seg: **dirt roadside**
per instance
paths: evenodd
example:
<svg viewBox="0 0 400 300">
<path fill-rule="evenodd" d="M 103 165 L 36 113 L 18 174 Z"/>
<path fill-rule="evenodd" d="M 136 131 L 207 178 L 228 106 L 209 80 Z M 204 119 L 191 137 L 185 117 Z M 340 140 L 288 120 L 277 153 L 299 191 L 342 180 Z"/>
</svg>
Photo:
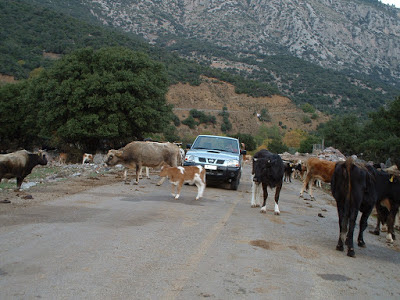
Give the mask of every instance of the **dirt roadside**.
<svg viewBox="0 0 400 300">
<path fill-rule="evenodd" d="M 52 166 L 36 167 L 30 176 L 26 177 L 20 191 L 15 191 L 16 186 L 15 179 L 10 180 L 6 187 L 0 188 L 0 212 L 4 212 L 21 207 L 26 207 L 49 201 L 68 195 L 72 195 L 95 187 L 121 182 L 123 177 L 123 170 L 120 168 L 107 168 L 102 166 L 90 165 L 68 165 L 66 166 L 60 166 L 56 167 Z M 4 199 L 10 201 L 10 203 L 3 203 Z"/>
</svg>

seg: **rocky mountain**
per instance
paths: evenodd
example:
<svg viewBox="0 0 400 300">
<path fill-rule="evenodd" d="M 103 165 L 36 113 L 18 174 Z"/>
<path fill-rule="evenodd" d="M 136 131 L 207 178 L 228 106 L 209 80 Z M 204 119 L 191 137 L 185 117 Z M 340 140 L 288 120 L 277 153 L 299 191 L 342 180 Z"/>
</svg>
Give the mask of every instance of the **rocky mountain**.
<svg viewBox="0 0 400 300">
<path fill-rule="evenodd" d="M 142 35 L 149 41 L 156 44 L 166 40 L 168 45 L 173 45 L 177 38 L 193 39 L 213 44 L 233 51 L 240 56 L 289 54 L 323 67 L 338 70 L 346 70 L 377 77 L 386 82 L 398 85 L 400 77 L 400 9 L 382 4 L 377 0 L 240 0 L 145 0 L 141 1 L 125 0 L 81 0 L 81 3 L 90 9 L 91 14 L 106 24 L 122 28 L 126 31 Z M 197 60 L 202 57 L 194 52 L 186 56 L 194 55 Z M 227 67 L 226 64 L 218 65 L 218 61 L 213 67 Z M 254 69 L 241 69 L 251 73 Z"/>
</svg>

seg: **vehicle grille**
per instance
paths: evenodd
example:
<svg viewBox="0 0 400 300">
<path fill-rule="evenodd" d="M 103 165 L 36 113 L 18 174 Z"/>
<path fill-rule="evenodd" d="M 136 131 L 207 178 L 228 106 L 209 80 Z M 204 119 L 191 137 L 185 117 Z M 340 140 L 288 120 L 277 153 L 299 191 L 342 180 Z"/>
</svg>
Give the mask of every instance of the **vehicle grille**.
<svg viewBox="0 0 400 300">
<path fill-rule="evenodd" d="M 209 159 L 201 157 L 199 158 L 199 162 L 207 163 L 218 164 L 222 164 L 220 165 L 224 164 L 224 160 L 219 160 L 208 158 Z"/>
</svg>

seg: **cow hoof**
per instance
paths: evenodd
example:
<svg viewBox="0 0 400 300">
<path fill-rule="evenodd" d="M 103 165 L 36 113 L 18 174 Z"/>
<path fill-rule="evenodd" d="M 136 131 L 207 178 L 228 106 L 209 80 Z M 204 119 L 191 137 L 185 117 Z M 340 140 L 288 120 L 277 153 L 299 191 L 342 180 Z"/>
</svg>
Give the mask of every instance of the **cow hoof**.
<svg viewBox="0 0 400 300">
<path fill-rule="evenodd" d="M 362 248 L 366 248 L 366 245 L 364 241 L 358 241 L 358 246 Z"/>
<path fill-rule="evenodd" d="M 343 245 L 337 245 L 336 248 L 337 251 L 344 251 L 344 249 Z"/>
<path fill-rule="evenodd" d="M 374 231 L 370 230 L 369 233 L 376 235 L 380 236 L 378 235 L 380 235 L 380 231 L 378 230 L 372 230 Z"/>
<path fill-rule="evenodd" d="M 311 196 L 311 201 L 315 201 L 315 197 L 313 196 Z"/>
<path fill-rule="evenodd" d="M 262 207 L 260 211 L 260 213 L 266 213 L 266 207 Z"/>
<path fill-rule="evenodd" d="M 349 249 L 347 253 L 347 256 L 351 257 L 355 257 L 355 253 L 354 249 Z"/>
<path fill-rule="evenodd" d="M 387 234 L 386 238 L 386 242 L 389 243 L 393 243 L 394 242 L 391 234 L 389 234 L 391 233 Z"/>
<path fill-rule="evenodd" d="M 253 208 L 260 207 L 260 205 L 258 204 L 251 204 L 252 209 Z"/>
<path fill-rule="evenodd" d="M 274 215 L 280 215 L 280 212 L 276 212 L 275 210 Z"/>
<path fill-rule="evenodd" d="M 303 198 L 305 197 L 301 194 L 300 193 L 299 198 Z"/>
</svg>

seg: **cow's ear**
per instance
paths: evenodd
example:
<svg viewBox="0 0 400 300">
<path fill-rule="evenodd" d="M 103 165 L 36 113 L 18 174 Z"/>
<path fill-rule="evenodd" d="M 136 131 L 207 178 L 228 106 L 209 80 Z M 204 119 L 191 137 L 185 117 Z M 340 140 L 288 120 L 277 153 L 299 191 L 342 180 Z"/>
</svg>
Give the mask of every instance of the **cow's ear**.
<svg viewBox="0 0 400 300">
<path fill-rule="evenodd" d="M 122 151 L 115 151 L 114 154 L 116 157 L 121 158 L 123 157 L 123 155 Z"/>
</svg>

